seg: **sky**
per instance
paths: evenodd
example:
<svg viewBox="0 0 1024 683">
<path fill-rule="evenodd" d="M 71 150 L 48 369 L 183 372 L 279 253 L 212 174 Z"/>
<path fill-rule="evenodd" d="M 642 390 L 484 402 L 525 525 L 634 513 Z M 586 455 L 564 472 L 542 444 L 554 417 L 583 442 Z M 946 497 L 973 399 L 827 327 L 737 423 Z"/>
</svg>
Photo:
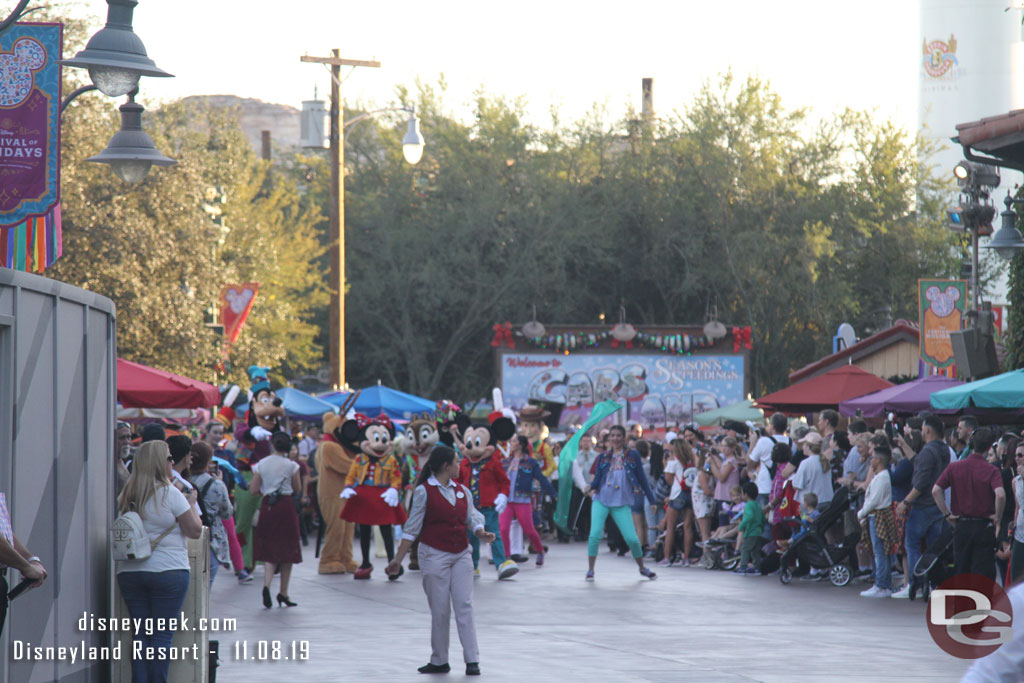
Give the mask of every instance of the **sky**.
<svg viewBox="0 0 1024 683">
<path fill-rule="evenodd" d="M 551 108 L 557 108 L 562 121 L 576 120 L 599 104 L 614 118 L 621 117 L 631 104 L 639 110 L 641 78 L 654 78 L 654 106 L 659 117 L 684 108 L 703 83 L 731 69 L 736 76 L 755 74 L 769 81 L 787 107 L 810 107 L 815 117 L 826 117 L 846 107 L 872 110 L 909 128 L 916 127 L 917 72 L 920 56 L 917 1 L 913 0 L 862 0 L 853 4 L 809 0 L 701 2 L 674 0 L 601 3 L 572 0 L 521 0 L 516 3 L 485 3 L 462 0 L 365 2 L 234 0 L 140 0 L 135 12 L 134 28 L 158 66 L 176 75 L 173 79 L 143 79 L 143 101 L 152 102 L 199 94 L 231 94 L 299 107 L 318 87 L 322 98 L 329 92 L 329 76 L 323 66 L 299 63 L 300 55 L 326 56 L 336 47 L 344 58 L 381 60 L 381 69 L 344 70 L 343 98 L 350 104 L 383 107 L 394 104 L 396 87 L 436 82 L 442 74 L 449 87 L 445 101 L 450 114 L 468 120 L 475 91 L 525 100 L 531 123 L 549 125 Z M 88 0 L 82 12 L 94 12 L 98 23 L 106 11 L 101 0 Z"/>
</svg>

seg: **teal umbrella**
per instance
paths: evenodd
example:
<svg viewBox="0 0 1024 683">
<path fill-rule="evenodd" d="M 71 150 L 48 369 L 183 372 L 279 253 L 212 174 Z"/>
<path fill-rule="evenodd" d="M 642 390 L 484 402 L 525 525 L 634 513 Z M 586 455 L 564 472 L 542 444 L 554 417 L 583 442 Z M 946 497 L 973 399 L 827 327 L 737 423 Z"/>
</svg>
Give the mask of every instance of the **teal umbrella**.
<svg viewBox="0 0 1024 683">
<path fill-rule="evenodd" d="M 959 410 L 971 407 L 983 408 L 1010 409 L 1024 408 L 1024 368 L 943 390 L 932 394 L 930 400 L 931 406 L 937 410 Z"/>
<path fill-rule="evenodd" d="M 753 403 L 750 399 L 694 415 L 695 422 L 702 426 L 708 426 L 714 424 L 721 424 L 726 421 L 747 422 L 745 421 L 760 422 L 764 421 L 763 410 L 753 407 Z"/>
</svg>

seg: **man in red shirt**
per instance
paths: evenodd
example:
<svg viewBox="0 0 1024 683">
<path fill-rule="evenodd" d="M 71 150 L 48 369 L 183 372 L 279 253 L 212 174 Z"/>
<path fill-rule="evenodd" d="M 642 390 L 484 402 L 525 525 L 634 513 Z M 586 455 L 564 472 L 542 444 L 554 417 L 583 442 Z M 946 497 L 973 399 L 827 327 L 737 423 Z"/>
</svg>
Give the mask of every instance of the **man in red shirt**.
<svg viewBox="0 0 1024 683">
<path fill-rule="evenodd" d="M 971 439 L 969 456 L 950 463 L 940 475 L 932 489 L 932 494 L 940 511 L 954 528 L 955 572 L 980 574 L 994 580 L 996 576 L 994 557 L 1000 521 L 1005 503 L 1005 494 L 999 469 L 985 461 L 985 456 L 996 439 L 994 433 L 985 427 L 974 431 Z M 945 504 L 945 488 L 951 488 L 951 513 Z"/>
</svg>

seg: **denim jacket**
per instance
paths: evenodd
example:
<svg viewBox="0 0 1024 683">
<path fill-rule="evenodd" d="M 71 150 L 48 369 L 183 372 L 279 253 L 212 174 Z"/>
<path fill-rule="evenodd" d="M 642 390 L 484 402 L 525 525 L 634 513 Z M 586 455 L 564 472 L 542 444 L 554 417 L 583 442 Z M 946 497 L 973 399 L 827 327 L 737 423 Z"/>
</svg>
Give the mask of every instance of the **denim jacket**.
<svg viewBox="0 0 1024 683">
<path fill-rule="evenodd" d="M 643 472 L 641 456 L 636 450 L 631 449 L 624 454 L 624 467 L 627 479 L 636 494 L 643 493 L 652 505 L 658 504 L 647 477 Z M 595 491 L 599 491 L 610 469 L 612 462 L 612 455 L 610 450 L 599 456 L 596 462 L 595 476 L 590 486 Z"/>
<path fill-rule="evenodd" d="M 513 494 L 528 495 L 533 491 L 532 486 L 534 479 L 538 482 L 545 493 L 553 497 L 558 497 L 558 492 L 547 478 L 543 474 L 541 465 L 536 459 L 529 457 L 521 457 L 519 464 L 518 474 L 512 484 L 515 488 Z M 506 463 L 506 472 L 508 469 L 508 463 Z"/>
</svg>

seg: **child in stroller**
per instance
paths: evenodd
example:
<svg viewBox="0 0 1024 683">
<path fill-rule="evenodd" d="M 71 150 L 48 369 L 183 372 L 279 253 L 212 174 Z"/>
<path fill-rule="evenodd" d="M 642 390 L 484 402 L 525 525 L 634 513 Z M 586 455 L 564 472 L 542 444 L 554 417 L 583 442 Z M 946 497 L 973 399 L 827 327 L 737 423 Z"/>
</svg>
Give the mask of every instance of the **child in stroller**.
<svg viewBox="0 0 1024 683">
<path fill-rule="evenodd" d="M 733 570 L 738 562 L 740 554 L 737 541 L 741 535 L 738 528 L 744 505 L 742 498 L 742 488 L 738 485 L 733 485 L 730 490 L 730 497 L 732 505 L 723 511 L 723 522 L 718 528 L 714 530 L 706 543 L 696 544 L 704 549 L 699 563 L 706 569 L 724 569 L 729 571 Z"/>
<path fill-rule="evenodd" d="M 834 526 L 843 524 L 845 512 L 850 510 L 849 499 L 849 489 L 845 486 L 836 491 L 832 501 L 823 506 L 817 519 L 813 523 L 808 531 L 792 540 L 780 559 L 782 569 L 779 574 L 780 581 L 784 584 L 790 584 L 794 575 L 794 566 L 798 566 L 798 572 L 804 568 L 827 569 L 830 581 L 836 586 L 843 586 L 849 583 L 854 572 L 856 559 L 855 548 L 860 536 L 860 529 L 859 525 L 837 543 L 829 544 L 826 539 L 826 532 Z"/>
</svg>

